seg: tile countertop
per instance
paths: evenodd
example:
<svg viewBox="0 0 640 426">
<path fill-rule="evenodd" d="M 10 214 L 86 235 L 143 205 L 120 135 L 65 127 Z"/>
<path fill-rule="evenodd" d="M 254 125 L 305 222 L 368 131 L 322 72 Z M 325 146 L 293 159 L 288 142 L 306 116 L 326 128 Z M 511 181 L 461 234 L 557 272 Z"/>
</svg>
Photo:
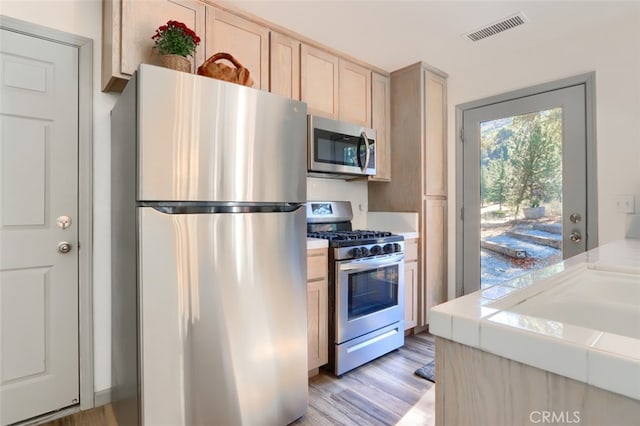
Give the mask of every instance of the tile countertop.
<svg viewBox="0 0 640 426">
<path fill-rule="evenodd" d="M 430 333 L 441 337 L 632 398 L 640 401 L 640 239 L 626 239 L 607 244 L 564 261 L 436 306 L 430 310 Z"/>
</svg>

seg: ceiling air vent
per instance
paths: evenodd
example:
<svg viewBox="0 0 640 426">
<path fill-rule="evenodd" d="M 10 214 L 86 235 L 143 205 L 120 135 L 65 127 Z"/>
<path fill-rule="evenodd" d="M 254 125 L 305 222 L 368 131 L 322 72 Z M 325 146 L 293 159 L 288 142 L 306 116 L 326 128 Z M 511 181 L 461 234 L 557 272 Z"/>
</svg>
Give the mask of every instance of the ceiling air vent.
<svg viewBox="0 0 640 426">
<path fill-rule="evenodd" d="M 465 37 L 475 42 L 502 32 L 522 25 L 528 21 L 525 15 L 521 12 L 503 19 L 466 34 Z"/>
</svg>

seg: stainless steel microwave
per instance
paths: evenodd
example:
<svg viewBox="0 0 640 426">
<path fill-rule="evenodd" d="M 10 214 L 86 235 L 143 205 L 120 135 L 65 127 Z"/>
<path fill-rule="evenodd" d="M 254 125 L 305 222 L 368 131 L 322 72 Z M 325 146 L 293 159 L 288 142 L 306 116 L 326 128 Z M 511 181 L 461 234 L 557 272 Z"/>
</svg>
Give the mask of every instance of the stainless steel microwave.
<svg viewBox="0 0 640 426">
<path fill-rule="evenodd" d="M 359 125 L 316 116 L 308 115 L 308 167 L 309 175 L 338 175 L 367 176 L 376 174 L 376 131 Z"/>
</svg>

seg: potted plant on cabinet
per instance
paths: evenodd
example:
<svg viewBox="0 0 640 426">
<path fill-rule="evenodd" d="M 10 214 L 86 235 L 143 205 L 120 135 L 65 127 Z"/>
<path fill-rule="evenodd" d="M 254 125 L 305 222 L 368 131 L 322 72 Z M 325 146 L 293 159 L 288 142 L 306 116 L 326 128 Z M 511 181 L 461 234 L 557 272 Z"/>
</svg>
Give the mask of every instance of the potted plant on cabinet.
<svg viewBox="0 0 640 426">
<path fill-rule="evenodd" d="M 194 31 L 181 22 L 170 20 L 166 24 L 158 27 L 155 34 L 151 37 L 155 44 L 153 48 L 161 55 L 161 64 L 166 67 L 186 72 L 191 72 L 191 63 L 188 57 L 193 55 L 201 40 Z"/>
</svg>

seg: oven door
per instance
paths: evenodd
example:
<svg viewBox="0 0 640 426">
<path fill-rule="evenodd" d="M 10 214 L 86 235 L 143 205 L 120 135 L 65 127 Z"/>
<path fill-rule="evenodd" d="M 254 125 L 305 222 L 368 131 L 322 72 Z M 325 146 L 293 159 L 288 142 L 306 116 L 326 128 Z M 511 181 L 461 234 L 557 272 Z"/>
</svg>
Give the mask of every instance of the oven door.
<svg viewBox="0 0 640 426">
<path fill-rule="evenodd" d="M 336 261 L 335 339 L 334 343 L 339 344 L 402 320 L 404 313 L 404 253 L 399 253 L 391 254 L 362 259 Z"/>
</svg>

